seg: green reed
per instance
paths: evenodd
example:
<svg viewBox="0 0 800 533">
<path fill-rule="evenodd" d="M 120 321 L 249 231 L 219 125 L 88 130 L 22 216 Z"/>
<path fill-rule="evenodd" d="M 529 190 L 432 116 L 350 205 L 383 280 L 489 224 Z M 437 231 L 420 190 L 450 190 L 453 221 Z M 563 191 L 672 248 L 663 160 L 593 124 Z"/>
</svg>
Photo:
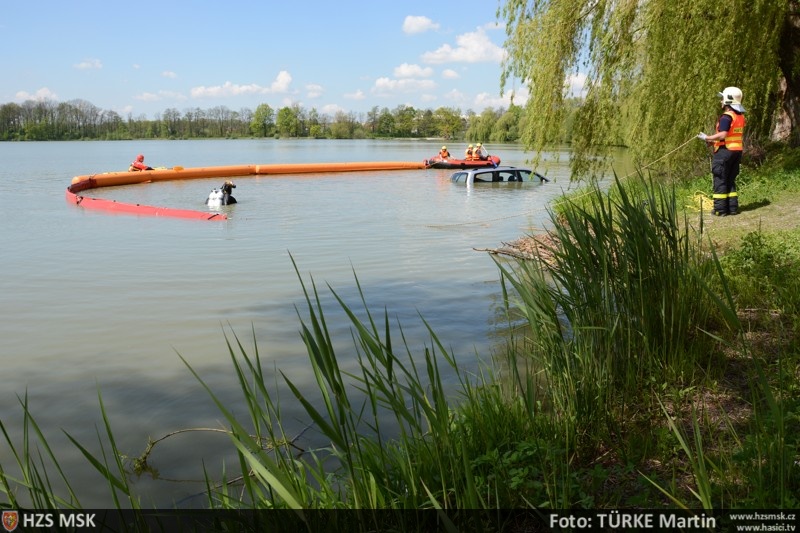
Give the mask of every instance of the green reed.
<svg viewBox="0 0 800 533">
<path fill-rule="evenodd" d="M 28 408 L 27 394 L 20 402 L 23 412 L 22 445 L 16 445 L 4 424 L 0 421 L 0 428 L 16 463 L 13 467 L 18 473 L 8 471 L 7 467 L 0 465 L 0 492 L 6 496 L 8 508 L 57 509 L 83 509 L 80 498 L 60 464 L 57 456 Z M 140 509 L 138 497 L 133 492 L 123 460 L 124 456 L 117 446 L 110 422 L 107 418 L 101 395 L 97 394 L 103 421 L 103 431 L 98 430 L 99 457 L 67 433 L 67 438 L 108 484 L 108 491 L 115 508 Z"/>
<path fill-rule="evenodd" d="M 699 364 L 708 364 L 709 339 L 700 328 L 720 312 L 706 288 L 715 284 L 713 272 L 681 218 L 674 197 L 665 187 L 642 179 L 623 188 L 618 181 L 609 195 L 593 185 L 576 201 L 562 203 L 552 235 L 558 244 L 551 249 L 551 262 L 524 262 L 515 270 L 501 265 L 502 277 L 510 283 L 530 330 L 525 351 L 543 371 L 554 411 L 571 424 L 579 442 L 594 445 L 602 434 L 609 442 L 619 438 L 628 423 L 642 419 L 648 406 L 642 403 L 648 391 L 676 381 L 691 382 Z"/>
<path fill-rule="evenodd" d="M 230 424 L 231 436 L 239 453 L 249 505 L 300 509 L 337 507 L 363 509 L 460 509 L 504 506 L 518 487 L 509 487 L 505 476 L 484 474 L 482 458 L 488 450 L 510 449 L 529 435 L 522 429 L 531 427 L 531 415 L 523 405 L 509 411 L 490 371 L 469 378 L 461 373 L 454 358 L 429 326 L 430 341 L 421 358 L 413 357 L 399 327 L 401 341 L 397 344 L 387 312 L 376 320 L 361 295 L 366 319 L 362 320 L 331 288 L 331 292 L 350 321 L 358 363 L 358 372 L 343 373 L 326 322 L 325 315 L 316 284 L 309 290 L 301 280 L 308 308 L 308 319 L 301 317 L 301 333 L 321 397 L 317 403 L 310 401 L 288 376 L 280 375 L 296 401 L 303 406 L 308 418 L 329 441 L 330 446 L 297 454 L 287 446 L 263 445 L 289 441 L 281 424 L 280 403 L 269 391 L 257 352 L 251 357 L 238 341 L 229 344 L 231 358 L 250 412 L 247 428 L 209 391 Z M 460 390 L 448 390 L 442 380 L 442 363 L 458 377 Z M 214 505 L 235 506 L 242 504 L 222 493 L 213 500 Z M 463 402 L 463 410 L 452 407 Z M 384 438 L 388 432 L 396 437 Z M 472 470 L 480 471 L 477 479 Z"/>
</svg>

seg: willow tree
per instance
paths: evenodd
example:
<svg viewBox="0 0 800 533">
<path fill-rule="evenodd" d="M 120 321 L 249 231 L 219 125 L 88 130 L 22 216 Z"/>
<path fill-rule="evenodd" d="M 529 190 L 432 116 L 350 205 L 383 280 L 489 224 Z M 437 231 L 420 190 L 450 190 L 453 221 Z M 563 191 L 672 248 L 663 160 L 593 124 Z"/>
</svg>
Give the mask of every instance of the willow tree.
<svg viewBox="0 0 800 533">
<path fill-rule="evenodd" d="M 590 175 L 607 145 L 628 145 L 640 166 L 654 162 L 674 168 L 695 158 L 705 150 L 704 144 L 687 142 L 700 131 L 711 132 L 720 109 L 717 92 L 728 86 L 738 86 L 744 91 L 750 140 L 764 139 L 775 133 L 779 117 L 790 126 L 781 133 L 786 139 L 798 139 L 797 105 L 800 87 L 794 63 L 798 48 L 797 0 L 502 0 L 497 16 L 506 22 L 508 56 L 504 64 L 500 89 L 505 90 L 511 79 L 520 80 L 529 90 L 522 141 L 537 154 L 564 138 L 564 127 L 570 93 L 567 81 L 575 75 L 585 75 L 585 99 L 571 128 L 573 176 Z"/>
</svg>

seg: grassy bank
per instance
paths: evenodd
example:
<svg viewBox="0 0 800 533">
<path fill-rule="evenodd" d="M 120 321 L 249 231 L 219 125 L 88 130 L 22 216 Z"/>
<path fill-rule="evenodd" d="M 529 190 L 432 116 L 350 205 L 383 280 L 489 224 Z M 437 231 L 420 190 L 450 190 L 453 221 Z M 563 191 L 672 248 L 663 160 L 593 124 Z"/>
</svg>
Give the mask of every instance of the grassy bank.
<svg viewBox="0 0 800 533">
<path fill-rule="evenodd" d="M 800 204 L 800 173 L 789 159 L 775 158 L 775 166 L 744 172 L 740 180 L 741 215 L 712 220 L 695 192 L 708 192 L 708 177 L 674 188 L 635 176 L 606 193 L 593 187 L 582 192 L 580 202 L 561 201 L 545 260 L 497 260 L 507 306 L 507 350 L 478 375 L 462 372 L 444 340 L 432 332 L 425 353 L 411 354 L 388 310 L 375 316 L 366 301 L 355 311 L 339 300 L 340 310 L 350 317 L 353 343 L 360 370 L 352 375 L 341 371 L 315 283 L 302 280 L 307 306 L 298 316 L 321 401 L 311 402 L 287 376 L 281 376 L 293 397 L 277 398 L 273 374 L 264 371 L 257 350 L 247 349 L 234 333 L 228 338 L 231 364 L 243 390 L 241 405 L 218 405 L 240 461 L 225 479 L 208 479 L 209 508 L 370 509 L 439 509 L 445 515 L 455 509 L 678 507 L 711 509 L 721 507 L 788 508 L 800 505 L 800 428 L 798 314 L 800 298 L 800 252 L 795 214 Z M 23 401 L 26 413 L 23 443 L 13 442 L 4 426 L 2 430 L 17 462 L 0 466 L 0 488 L 9 507 L 61 508 L 82 507 L 78 491 L 73 490 Z M 130 480 L 147 467 L 148 456 L 116 448 L 113 427 L 125 422 L 105 420 L 100 458 L 74 443 L 107 481 L 114 505 L 139 507 L 141 500 Z M 284 429 L 280 406 L 283 401 L 299 402 L 329 445 L 308 450 Z M 457 391 L 443 382 L 444 370 L 457 376 Z M 247 406 L 246 418 L 233 415 Z"/>
<path fill-rule="evenodd" d="M 531 324 L 534 353 L 561 415 L 577 423 L 573 434 L 587 443 L 571 456 L 586 480 L 598 474 L 603 481 L 601 506 L 797 507 L 800 482 L 799 402 L 795 399 L 800 381 L 800 352 L 797 333 L 800 280 L 800 242 L 796 214 L 800 201 L 800 176 L 790 155 L 774 159 L 770 167 L 745 171 L 738 183 L 743 212 L 737 217 L 717 218 L 710 216 L 708 176 L 672 187 L 655 185 L 638 176 L 612 188 L 608 197 L 592 187 L 557 205 L 555 230 L 549 236 L 530 239 L 536 246 L 519 245 L 523 252 L 544 257 L 545 269 L 525 267 L 523 276 L 510 274 Z"/>
</svg>

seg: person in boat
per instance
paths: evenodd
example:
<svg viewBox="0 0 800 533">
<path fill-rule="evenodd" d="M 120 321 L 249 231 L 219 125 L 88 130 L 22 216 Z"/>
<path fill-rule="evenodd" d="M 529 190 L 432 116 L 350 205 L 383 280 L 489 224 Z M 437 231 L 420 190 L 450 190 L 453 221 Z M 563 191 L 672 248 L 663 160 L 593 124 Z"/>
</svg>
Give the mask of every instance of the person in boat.
<svg viewBox="0 0 800 533">
<path fill-rule="evenodd" d="M 144 154 L 139 154 L 136 158 L 131 164 L 129 168 L 129 171 L 153 170 L 153 168 L 144 163 Z"/>
<path fill-rule="evenodd" d="M 488 154 L 481 144 L 482 143 L 478 143 L 473 151 L 473 160 L 488 160 Z"/>
<path fill-rule="evenodd" d="M 448 150 L 446 146 L 442 146 L 442 147 L 439 153 L 438 152 L 438 157 L 443 160 L 451 157 L 451 155 Z"/>
<path fill-rule="evenodd" d="M 465 155 L 464 159 L 469 161 L 473 159 L 473 146 L 471 143 L 465 151 Z"/>
</svg>

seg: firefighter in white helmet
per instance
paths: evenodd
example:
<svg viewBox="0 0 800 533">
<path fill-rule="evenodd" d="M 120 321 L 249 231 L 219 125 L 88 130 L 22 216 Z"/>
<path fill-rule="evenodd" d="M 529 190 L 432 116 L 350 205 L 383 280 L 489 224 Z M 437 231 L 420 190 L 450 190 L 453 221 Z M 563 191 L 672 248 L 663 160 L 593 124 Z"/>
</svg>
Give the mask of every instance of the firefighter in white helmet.
<svg viewBox="0 0 800 533">
<path fill-rule="evenodd" d="M 743 139 L 746 122 L 744 114 L 746 109 L 742 106 L 742 91 L 736 87 L 728 87 L 718 94 L 723 111 L 716 124 L 715 133 L 709 136 L 704 133 L 698 134 L 698 138 L 713 146 L 714 153 L 712 161 L 714 215 L 725 216 L 738 214 L 738 195 L 735 181 L 738 176 L 743 149 Z"/>
</svg>

